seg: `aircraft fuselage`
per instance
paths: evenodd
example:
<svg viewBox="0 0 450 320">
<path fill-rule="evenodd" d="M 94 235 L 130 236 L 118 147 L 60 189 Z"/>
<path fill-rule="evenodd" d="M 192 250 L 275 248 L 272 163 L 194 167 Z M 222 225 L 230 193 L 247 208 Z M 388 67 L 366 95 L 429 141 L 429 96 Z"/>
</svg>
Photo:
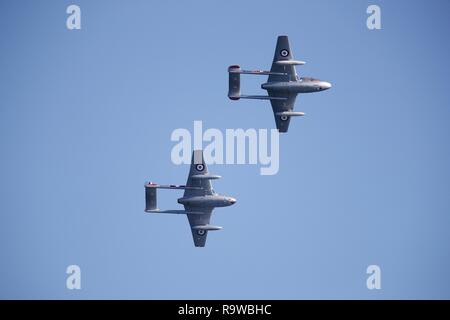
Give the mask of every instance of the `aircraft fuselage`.
<svg viewBox="0 0 450 320">
<path fill-rule="evenodd" d="M 236 199 L 227 196 L 217 195 L 207 195 L 203 196 L 198 196 L 178 198 L 178 203 L 192 207 L 225 207 L 233 205 L 236 201 Z"/>
<path fill-rule="evenodd" d="M 295 81 L 268 82 L 261 85 L 262 89 L 274 92 L 279 92 L 286 93 L 286 92 L 295 94 L 302 93 L 308 93 L 322 91 L 326 90 L 331 88 L 331 84 L 328 82 L 316 79 L 310 78 L 300 78 Z"/>
</svg>

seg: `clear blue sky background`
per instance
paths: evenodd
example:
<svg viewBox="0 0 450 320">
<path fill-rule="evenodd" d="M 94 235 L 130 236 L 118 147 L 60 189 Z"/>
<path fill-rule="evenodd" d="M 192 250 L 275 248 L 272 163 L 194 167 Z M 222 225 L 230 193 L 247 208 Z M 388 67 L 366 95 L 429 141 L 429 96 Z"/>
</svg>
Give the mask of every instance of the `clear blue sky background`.
<svg viewBox="0 0 450 320">
<path fill-rule="evenodd" d="M 449 66 L 450 1 L 181 1 L 2 1 L 0 5 L 0 214 L 0 298 L 210 298 L 365 298 L 450 298 L 450 223 Z M 238 203 L 232 207 L 216 210 L 211 222 L 225 227 L 223 231 L 209 234 L 207 248 L 194 248 L 186 217 L 144 214 L 144 181 L 151 180 L 166 183 L 185 183 L 189 166 L 172 164 L 170 135 L 176 127 L 192 130 L 193 120 L 203 120 L 204 128 L 274 128 L 274 121 L 268 101 L 228 101 L 226 66 L 237 63 L 248 68 L 270 68 L 277 34 L 289 35 L 295 58 L 308 61 L 298 72 L 332 82 L 333 89 L 318 94 L 304 95 L 297 98 L 296 111 L 306 111 L 307 117 L 292 120 L 289 133 L 280 137 L 280 172 L 274 176 L 260 176 L 258 165 L 211 165 L 210 170 L 224 178 L 214 183 L 216 191 L 237 197 Z M 369 31 L 366 27 L 366 8 L 371 3 L 382 6 L 382 31 Z M 66 7 L 74 2 L 82 7 L 82 30 L 66 30 Z M 69 291 L 65 287 L 67 265 L 78 264 L 82 271 L 82 290 Z M 375 263 L 382 269 L 382 290 L 366 289 L 366 268 Z M 161 208 L 177 208 L 175 192 L 160 192 Z M 246 77 L 242 88 L 248 93 L 259 93 L 260 77 Z"/>
</svg>

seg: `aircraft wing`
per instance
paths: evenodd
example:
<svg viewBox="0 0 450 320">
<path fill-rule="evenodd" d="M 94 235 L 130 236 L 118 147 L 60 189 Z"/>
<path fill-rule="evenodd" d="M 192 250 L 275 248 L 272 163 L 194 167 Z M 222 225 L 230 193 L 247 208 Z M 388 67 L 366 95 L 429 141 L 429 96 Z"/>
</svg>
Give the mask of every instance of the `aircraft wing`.
<svg viewBox="0 0 450 320">
<path fill-rule="evenodd" d="M 212 194 L 212 188 L 210 180 L 218 178 L 218 176 L 209 175 L 208 169 L 206 163 L 204 162 L 202 150 L 194 150 L 192 156 L 190 169 L 186 185 L 186 187 L 194 187 L 185 190 L 184 197 L 197 196 L 208 195 Z"/>
<path fill-rule="evenodd" d="M 287 132 L 289 127 L 291 116 L 287 116 L 282 114 L 284 112 L 292 112 L 296 98 L 296 94 L 288 94 L 284 95 L 281 93 L 276 93 L 268 91 L 269 96 L 277 96 L 287 98 L 286 100 L 270 100 L 272 107 L 275 119 L 277 129 L 282 133 Z"/>
<path fill-rule="evenodd" d="M 294 81 L 297 77 L 295 66 L 295 64 L 300 64 L 303 62 L 297 62 L 293 60 L 293 55 L 292 51 L 290 47 L 289 41 L 287 36 L 278 36 L 277 42 L 274 56 L 272 66 L 270 72 L 273 73 L 281 73 L 286 75 L 270 74 L 268 78 L 268 82 L 289 81 L 289 80 Z M 294 64 L 287 63 L 285 62 L 290 60 Z"/>
<path fill-rule="evenodd" d="M 209 230 L 218 230 L 219 227 L 210 226 L 209 224 L 213 208 L 200 208 L 196 207 L 194 211 L 202 211 L 204 214 L 187 214 L 188 220 L 190 225 L 194 243 L 195 247 L 204 247 L 206 242 L 207 236 Z M 188 211 L 191 209 L 187 208 L 185 209 Z"/>
</svg>

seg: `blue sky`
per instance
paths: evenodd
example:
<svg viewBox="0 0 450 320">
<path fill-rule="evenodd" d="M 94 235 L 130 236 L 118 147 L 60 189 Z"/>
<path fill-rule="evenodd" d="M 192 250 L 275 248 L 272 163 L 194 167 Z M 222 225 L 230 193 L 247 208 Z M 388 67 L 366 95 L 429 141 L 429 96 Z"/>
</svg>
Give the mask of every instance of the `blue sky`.
<svg viewBox="0 0 450 320">
<path fill-rule="evenodd" d="M 0 101 L 1 193 L 0 298 L 76 299 L 81 298 L 195 299 L 236 298 L 274 299 L 333 298 L 385 299 L 450 298 L 450 257 L 448 229 L 450 225 L 449 64 L 450 48 L 447 40 L 449 1 L 425 1 L 267 1 L 162 1 L 42 1 L 2 1 L 0 5 Z M 247 68 L 270 68 L 277 35 L 288 34 L 295 58 L 308 62 L 297 68 L 299 74 L 331 81 L 333 88 L 325 92 L 298 97 L 295 110 L 305 112 L 307 117 L 292 119 L 289 133 L 280 137 L 280 172 L 273 176 L 261 176 L 257 165 L 210 165 L 209 170 L 224 177 L 213 185 L 218 192 L 238 198 L 237 205 L 216 210 L 211 222 L 224 227 L 223 231 L 209 234 L 206 248 L 194 248 L 186 217 L 144 214 L 144 182 L 185 183 L 188 165 L 175 166 L 170 158 L 172 131 L 178 128 L 193 129 L 193 120 L 202 120 L 204 128 L 274 128 L 274 121 L 268 101 L 231 101 L 226 97 L 228 81 L 227 66 L 236 63 Z M 74 2 L 82 8 L 82 30 L 66 30 L 66 7 Z M 70 264 L 82 267 L 82 290 L 66 290 L 66 269 Z M 367 5 L 379 4 L 382 14 L 382 30 L 371 31 L 366 28 Z M 366 268 L 373 263 L 382 269 L 382 290 L 366 289 Z M 178 194 L 161 191 L 159 201 L 161 208 L 175 208 Z M 244 77 L 243 92 L 259 94 L 260 77 Z"/>
</svg>

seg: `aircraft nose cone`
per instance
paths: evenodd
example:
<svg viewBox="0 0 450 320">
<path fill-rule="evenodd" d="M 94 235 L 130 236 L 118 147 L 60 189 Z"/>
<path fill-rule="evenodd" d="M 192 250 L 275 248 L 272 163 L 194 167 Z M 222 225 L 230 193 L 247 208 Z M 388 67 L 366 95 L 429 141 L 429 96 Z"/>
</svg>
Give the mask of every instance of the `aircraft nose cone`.
<svg viewBox="0 0 450 320">
<path fill-rule="evenodd" d="M 229 202 L 232 204 L 235 204 L 237 200 L 234 198 L 230 198 Z"/>
<path fill-rule="evenodd" d="M 323 91 L 324 90 L 326 90 L 331 88 L 332 87 L 331 83 L 323 81 L 322 84 Z"/>
</svg>

